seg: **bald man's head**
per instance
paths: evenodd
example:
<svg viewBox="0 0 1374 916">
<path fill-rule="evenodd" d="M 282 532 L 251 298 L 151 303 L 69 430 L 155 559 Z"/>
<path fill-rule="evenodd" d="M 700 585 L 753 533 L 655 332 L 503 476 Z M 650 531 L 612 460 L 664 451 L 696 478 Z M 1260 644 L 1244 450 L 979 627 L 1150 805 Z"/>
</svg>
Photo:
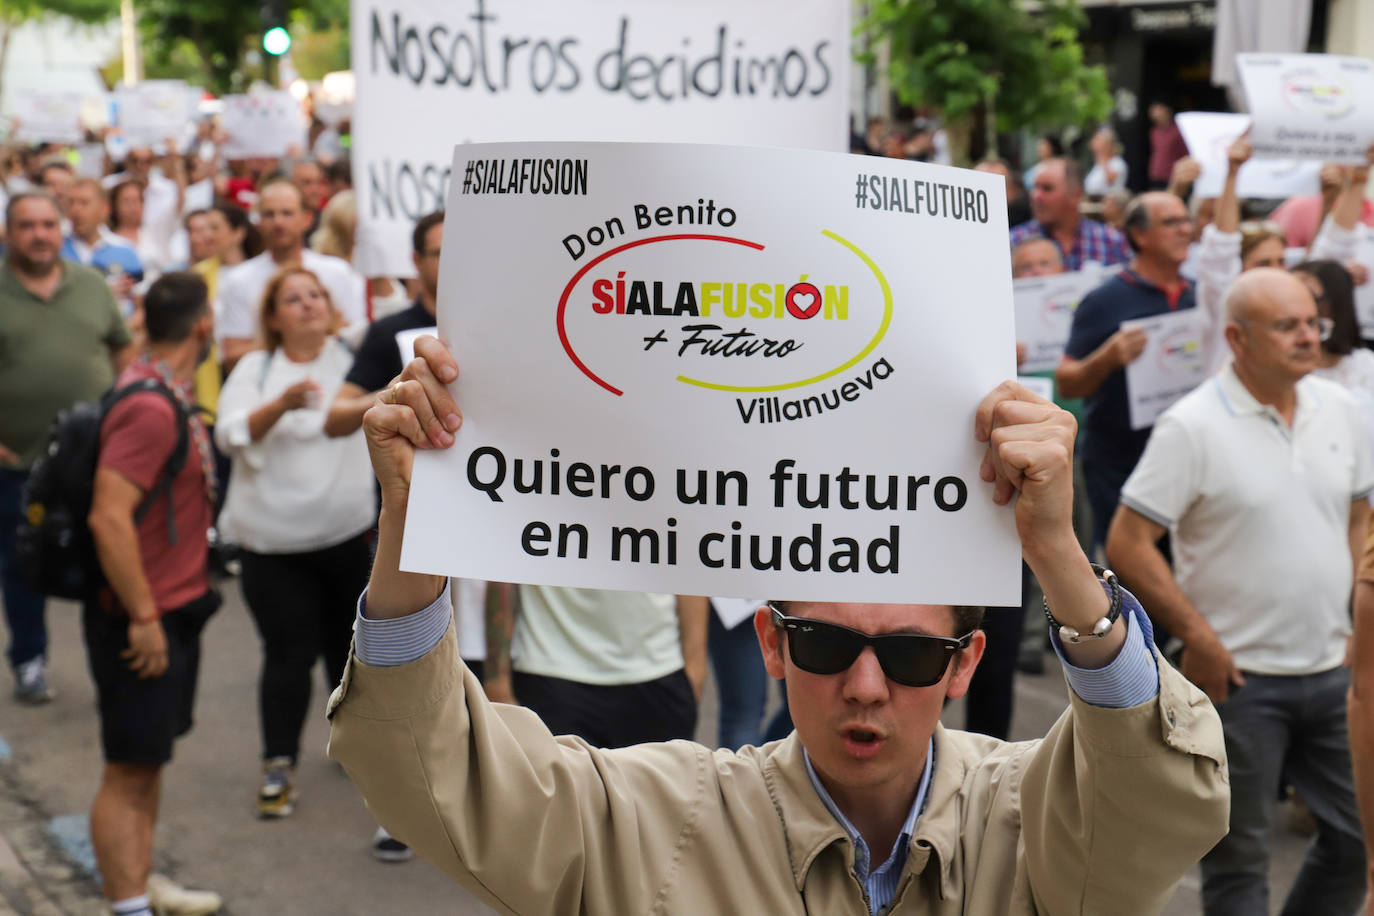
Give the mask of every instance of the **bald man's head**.
<svg viewBox="0 0 1374 916">
<path fill-rule="evenodd" d="M 1263 320 L 1276 303 L 1289 296 L 1312 298 L 1303 283 L 1286 270 L 1275 268 L 1256 268 L 1238 275 L 1227 292 L 1225 300 L 1226 317 L 1228 322 L 1243 323 L 1249 321 Z"/>
<path fill-rule="evenodd" d="M 1316 303 L 1306 286 L 1290 273 L 1276 268 L 1257 268 L 1240 274 L 1228 291 L 1225 302 L 1228 321 L 1226 337 L 1232 351 L 1236 371 L 1248 385 L 1257 384 L 1272 393 L 1292 385 L 1317 366 L 1320 353 L 1320 325 Z"/>
</svg>

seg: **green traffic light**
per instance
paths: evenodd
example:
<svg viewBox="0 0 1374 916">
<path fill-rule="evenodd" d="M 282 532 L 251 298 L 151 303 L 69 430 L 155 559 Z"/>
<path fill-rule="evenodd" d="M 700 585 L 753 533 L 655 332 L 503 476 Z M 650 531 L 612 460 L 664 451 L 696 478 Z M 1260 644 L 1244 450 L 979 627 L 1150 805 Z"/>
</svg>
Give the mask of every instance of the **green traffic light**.
<svg viewBox="0 0 1374 916">
<path fill-rule="evenodd" d="M 284 27 L 277 26 L 265 31 L 262 40 L 262 45 L 265 52 L 275 56 L 284 55 L 291 47 L 291 37 L 289 33 Z"/>
</svg>

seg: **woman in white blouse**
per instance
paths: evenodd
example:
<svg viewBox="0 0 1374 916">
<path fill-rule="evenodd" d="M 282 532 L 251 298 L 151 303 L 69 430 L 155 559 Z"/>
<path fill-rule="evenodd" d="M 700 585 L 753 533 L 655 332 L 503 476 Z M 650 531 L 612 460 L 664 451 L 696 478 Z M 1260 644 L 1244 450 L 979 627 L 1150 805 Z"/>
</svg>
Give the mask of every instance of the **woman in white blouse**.
<svg viewBox="0 0 1374 916">
<path fill-rule="evenodd" d="M 301 731 L 310 703 L 312 667 L 322 654 L 329 686 L 339 683 L 347 657 L 358 597 L 366 583 L 370 562 L 368 537 L 376 512 L 373 478 L 361 430 L 345 438 L 328 438 L 323 429 L 325 414 L 352 363 L 352 352 L 333 335 L 339 319 L 319 278 L 299 266 L 286 266 L 268 282 L 260 309 L 261 348 L 244 356 L 227 379 L 220 398 L 216 440 L 233 461 L 227 498 L 219 524 L 226 538 L 242 545 L 242 589 L 265 649 L 259 694 L 265 770 L 256 805 L 264 818 L 289 815 L 295 802 L 294 773 Z"/>
<path fill-rule="evenodd" d="M 1083 179 L 1083 192 L 1093 199 L 1101 198 L 1111 191 L 1126 188 L 1128 169 L 1126 162 L 1119 156 L 1116 135 L 1111 127 L 1103 126 L 1096 131 L 1088 144 L 1094 156 L 1094 165 Z"/>
</svg>

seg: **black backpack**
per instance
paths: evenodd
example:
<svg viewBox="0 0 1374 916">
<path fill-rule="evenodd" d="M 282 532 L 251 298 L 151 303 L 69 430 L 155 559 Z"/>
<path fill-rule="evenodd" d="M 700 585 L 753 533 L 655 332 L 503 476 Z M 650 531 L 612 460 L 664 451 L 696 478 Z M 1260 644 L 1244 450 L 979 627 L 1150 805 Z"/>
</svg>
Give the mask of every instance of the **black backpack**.
<svg viewBox="0 0 1374 916">
<path fill-rule="evenodd" d="M 102 422 L 115 405 L 132 394 L 158 392 L 172 404 L 178 421 L 178 440 L 155 485 L 136 510 L 135 523 L 141 522 L 161 495 L 167 498 L 169 540 L 177 542 L 171 491 L 173 481 L 184 465 L 188 454 L 187 412 L 171 391 L 159 379 L 149 378 L 107 391 L 98 402 L 80 402 L 58 414 L 51 427 L 46 450 L 34 466 L 22 490 L 20 521 L 17 533 L 17 559 L 33 588 L 49 596 L 79 600 L 92 597 L 105 582 L 87 520 L 92 505 Z"/>
</svg>

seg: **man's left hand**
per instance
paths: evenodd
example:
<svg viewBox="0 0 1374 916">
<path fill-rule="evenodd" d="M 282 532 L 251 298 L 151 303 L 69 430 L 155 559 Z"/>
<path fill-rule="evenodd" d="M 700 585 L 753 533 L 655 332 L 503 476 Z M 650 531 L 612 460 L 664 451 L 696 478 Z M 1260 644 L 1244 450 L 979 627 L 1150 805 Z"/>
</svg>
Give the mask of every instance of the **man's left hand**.
<svg viewBox="0 0 1374 916">
<path fill-rule="evenodd" d="M 145 621 L 131 621 L 128 630 L 129 648 L 120 653 L 130 668 L 141 678 L 155 678 L 164 674 L 168 666 L 168 651 L 166 637 L 159 618 L 153 618 Z"/>
<path fill-rule="evenodd" d="M 1053 542 L 1072 537 L 1072 489 L 1073 445 L 1078 426 L 1072 415 L 1014 381 L 999 384 L 978 406 L 975 421 L 976 438 L 989 444 L 979 474 L 984 481 L 994 483 L 994 502 L 1005 506 L 1017 492 L 1020 496 L 1015 509 L 1018 532 L 1023 544 Z"/>
</svg>

